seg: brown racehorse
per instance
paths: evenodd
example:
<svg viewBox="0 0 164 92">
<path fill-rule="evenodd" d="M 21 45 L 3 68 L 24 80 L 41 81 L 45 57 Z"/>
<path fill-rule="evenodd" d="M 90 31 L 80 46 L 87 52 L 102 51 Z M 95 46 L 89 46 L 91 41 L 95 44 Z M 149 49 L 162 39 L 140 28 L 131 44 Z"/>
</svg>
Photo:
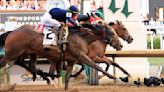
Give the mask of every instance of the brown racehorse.
<svg viewBox="0 0 164 92">
<path fill-rule="evenodd" d="M 34 53 L 40 56 L 43 56 L 54 62 L 56 60 L 60 58 L 58 50 L 59 50 L 58 46 L 54 46 L 54 47 L 52 50 L 46 51 L 43 49 L 42 43 L 43 37 L 42 35 L 35 32 L 31 26 L 32 25 L 25 25 L 21 27 L 10 33 L 7 37 L 4 48 L 5 48 L 5 56 L 1 59 L 0 64 L 1 69 L 4 66 L 10 61 L 16 60 L 16 59 L 20 57 L 24 54 L 29 54 Z M 88 29 L 77 29 L 82 31 L 75 34 L 70 34 L 68 37 L 69 42 L 68 42 L 66 51 L 65 52 L 65 61 L 66 59 L 69 63 L 69 65 L 67 68 L 68 71 L 66 75 L 66 80 L 65 89 L 69 88 L 68 87 L 68 82 L 70 74 L 71 71 L 74 64 L 75 63 L 71 61 L 78 61 L 82 63 L 86 64 L 100 71 L 108 76 L 109 78 L 116 79 L 115 77 L 109 74 L 103 70 L 98 66 L 87 56 L 88 50 L 88 44 L 96 40 L 103 40 L 104 35 L 105 36 L 107 41 L 112 42 L 110 41 L 115 39 L 111 38 L 115 35 L 108 26 L 105 26 L 101 31 L 99 34 L 95 35 L 88 31 Z M 116 46 L 120 49 L 121 47 L 120 42 L 118 42 L 118 38 L 114 38 L 116 39 L 112 45 L 118 45 Z M 119 44 L 115 44 L 116 42 L 116 40 Z"/>
<path fill-rule="evenodd" d="M 115 24 L 114 22 L 110 22 L 109 25 L 112 26 L 112 27 L 115 31 L 119 37 L 126 41 L 128 42 L 126 43 L 132 43 L 133 39 L 133 38 L 130 34 L 127 29 L 121 21 L 116 20 Z"/>
<path fill-rule="evenodd" d="M 109 65 L 112 65 L 119 68 L 122 71 L 129 76 L 131 75 L 124 69 L 116 63 L 109 59 L 105 56 L 106 45 L 103 41 L 99 40 L 96 40 L 96 41 L 90 44 L 89 43 L 88 49 L 89 47 L 89 52 L 88 56 L 95 62 L 98 63 L 106 63 L 107 65 L 106 70 L 105 68 L 106 72 L 107 72 L 109 68 Z M 132 36 L 130 35 L 128 31 L 122 23 L 123 22 L 121 22 L 117 20 L 116 23 L 112 22 L 108 24 L 113 27 L 113 28 L 120 38 L 121 38 L 129 43 L 131 43 L 133 40 Z M 54 73 L 55 69 L 55 65 L 52 65 L 50 68 L 50 74 L 52 75 Z M 84 69 L 84 65 L 82 65 L 82 67 L 80 71 L 73 75 L 70 76 L 75 77 L 81 73 Z"/>
</svg>

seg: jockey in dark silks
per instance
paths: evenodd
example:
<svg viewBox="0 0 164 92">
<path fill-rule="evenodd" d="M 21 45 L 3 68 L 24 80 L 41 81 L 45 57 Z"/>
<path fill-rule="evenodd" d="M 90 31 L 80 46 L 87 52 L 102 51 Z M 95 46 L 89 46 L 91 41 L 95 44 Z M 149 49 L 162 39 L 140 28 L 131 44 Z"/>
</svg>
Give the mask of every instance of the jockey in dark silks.
<svg viewBox="0 0 164 92">
<path fill-rule="evenodd" d="M 42 25 L 43 25 L 48 28 L 49 27 L 53 27 L 55 30 L 59 30 L 60 26 L 61 26 L 61 22 L 63 22 L 69 26 L 71 25 L 72 26 L 78 26 L 79 24 L 77 20 L 79 11 L 75 6 L 70 6 L 69 9 L 66 10 L 58 8 L 53 8 L 48 12 L 45 13 L 42 19 L 41 24 Z M 54 45 L 57 45 L 57 37 L 55 37 L 53 43 L 50 44 Z M 43 40 L 43 45 L 48 45 L 44 43 L 46 43 L 47 42 Z M 55 35 L 54 35 L 52 36 L 57 36 Z"/>
<path fill-rule="evenodd" d="M 49 11 L 49 13 L 52 17 L 52 19 L 54 19 L 60 22 L 64 22 L 64 23 L 68 22 L 75 26 L 78 26 L 78 22 L 76 20 L 78 19 L 74 17 L 78 17 L 78 13 L 79 11 L 75 6 L 71 6 L 68 10 L 64 10 L 59 8 L 54 8 Z"/>
</svg>

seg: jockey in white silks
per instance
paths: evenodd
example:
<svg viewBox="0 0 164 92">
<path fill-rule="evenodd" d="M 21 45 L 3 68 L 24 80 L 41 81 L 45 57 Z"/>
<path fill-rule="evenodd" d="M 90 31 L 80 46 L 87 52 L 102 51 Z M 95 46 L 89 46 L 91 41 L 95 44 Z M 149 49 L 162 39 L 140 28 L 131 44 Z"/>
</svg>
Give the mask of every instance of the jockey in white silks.
<svg viewBox="0 0 164 92">
<path fill-rule="evenodd" d="M 79 11 L 76 6 L 70 6 L 69 9 L 65 10 L 60 8 L 53 8 L 48 12 L 46 12 L 43 16 L 41 23 L 41 25 L 44 25 L 45 26 L 45 30 L 43 31 L 44 35 L 43 44 L 44 47 L 48 47 L 50 45 L 57 45 L 57 37 L 54 33 L 53 34 L 51 30 L 50 32 L 50 30 L 52 26 L 55 30 L 59 30 L 60 26 L 61 26 L 61 22 L 64 22 L 65 24 L 69 24 L 68 23 L 74 26 L 78 26 L 80 24 L 77 21 Z"/>
</svg>

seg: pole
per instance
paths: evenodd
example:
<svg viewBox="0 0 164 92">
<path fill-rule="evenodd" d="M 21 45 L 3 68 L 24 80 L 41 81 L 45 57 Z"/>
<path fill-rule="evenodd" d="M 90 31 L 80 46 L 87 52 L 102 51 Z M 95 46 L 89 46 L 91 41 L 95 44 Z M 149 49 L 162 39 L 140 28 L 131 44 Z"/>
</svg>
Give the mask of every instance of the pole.
<svg viewBox="0 0 164 92">
<path fill-rule="evenodd" d="M 80 8 L 82 9 L 80 9 L 81 11 L 82 16 L 84 12 L 83 13 L 84 7 L 83 3 L 84 5 L 84 0 L 81 0 L 81 4 Z"/>
<path fill-rule="evenodd" d="M 113 67 L 113 74 L 115 78 L 116 76 L 116 70 L 114 65 Z M 115 56 L 112 56 L 113 61 L 115 64 Z M 114 78 L 114 84 L 116 84 L 116 80 Z"/>
<path fill-rule="evenodd" d="M 7 71 L 6 66 L 3 70 L 3 78 L 4 82 L 3 85 L 4 83 L 4 88 L 7 88 L 8 87 L 7 76 Z"/>
<path fill-rule="evenodd" d="M 35 0 L 35 10 L 38 10 L 38 5 L 37 0 Z"/>
</svg>

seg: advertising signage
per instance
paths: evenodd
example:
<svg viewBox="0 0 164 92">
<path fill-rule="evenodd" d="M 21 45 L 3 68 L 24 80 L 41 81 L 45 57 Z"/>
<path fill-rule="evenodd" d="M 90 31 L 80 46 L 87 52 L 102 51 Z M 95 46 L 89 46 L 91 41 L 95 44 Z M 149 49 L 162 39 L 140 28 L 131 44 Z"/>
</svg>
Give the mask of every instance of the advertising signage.
<svg viewBox="0 0 164 92">
<path fill-rule="evenodd" d="M 12 18 L 16 19 L 17 23 L 17 25 L 28 24 L 36 24 L 40 22 L 41 20 L 42 15 L 43 17 L 44 12 L 36 12 L 32 11 L 30 12 L 1 12 L 0 15 L 0 23 L 4 23 L 8 21 L 14 19 Z"/>
</svg>

